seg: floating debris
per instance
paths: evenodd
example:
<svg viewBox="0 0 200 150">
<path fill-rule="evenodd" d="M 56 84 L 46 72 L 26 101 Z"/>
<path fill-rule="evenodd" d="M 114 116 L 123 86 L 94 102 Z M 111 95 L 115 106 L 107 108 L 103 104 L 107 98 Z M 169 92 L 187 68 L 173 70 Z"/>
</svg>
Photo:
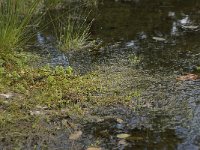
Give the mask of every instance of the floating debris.
<svg viewBox="0 0 200 150">
<path fill-rule="evenodd" d="M 119 134 L 118 133 L 117 138 L 123 139 L 127 139 L 126 138 L 130 137 L 130 134 L 129 134 L 123 133 L 125 134 Z"/>
<path fill-rule="evenodd" d="M 162 42 L 166 41 L 166 39 L 165 38 L 157 37 L 153 37 L 152 39 L 157 41 Z"/>
<path fill-rule="evenodd" d="M 187 25 L 183 25 L 181 26 L 183 29 L 192 30 L 196 30 L 200 27 L 199 26 Z"/>
<path fill-rule="evenodd" d="M 188 75 L 184 75 L 176 78 L 177 80 L 182 81 L 192 80 L 196 80 L 199 79 L 199 76 L 195 74 L 186 74 Z"/>
</svg>

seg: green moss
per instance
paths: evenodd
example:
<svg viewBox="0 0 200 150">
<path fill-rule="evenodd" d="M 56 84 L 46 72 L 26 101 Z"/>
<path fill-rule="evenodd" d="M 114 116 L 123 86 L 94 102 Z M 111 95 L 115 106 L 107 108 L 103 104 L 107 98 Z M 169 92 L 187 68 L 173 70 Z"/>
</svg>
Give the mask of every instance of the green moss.
<svg viewBox="0 0 200 150">
<path fill-rule="evenodd" d="M 93 72 L 83 75 L 77 75 L 73 73 L 73 69 L 71 67 L 65 68 L 58 66 L 54 68 L 49 66 L 35 67 L 31 67 L 28 61 L 30 57 L 33 58 L 38 59 L 37 57 L 30 55 L 22 55 L 18 57 L 21 58 L 21 65 L 15 63 L 16 59 L 9 61 L 10 66 L 4 65 L 1 68 L 0 81 L 0 93 L 5 93 L 10 92 L 15 95 L 10 99 L 0 99 L 0 104 L 2 104 L 0 110 L 1 115 L 0 120 L 0 128 L 5 130 L 0 130 L 0 135 L 7 139 L 14 137 L 18 140 L 23 141 L 26 136 L 38 133 L 40 136 L 53 133 L 58 129 L 63 127 L 62 123 L 65 118 L 72 119 L 68 122 L 71 124 L 84 121 L 86 116 L 101 107 L 119 105 L 123 105 L 134 110 L 134 104 L 132 100 L 133 97 L 139 97 L 140 93 L 137 91 L 132 91 L 127 83 L 133 79 L 127 79 L 127 74 L 131 70 L 124 68 L 121 73 L 109 68 L 105 69 L 111 72 L 106 73 L 99 71 Z M 22 133 L 19 135 L 15 136 L 14 133 Z M 20 143 L 17 141 L 13 143 Z M 129 74 L 128 77 L 132 77 Z"/>
</svg>

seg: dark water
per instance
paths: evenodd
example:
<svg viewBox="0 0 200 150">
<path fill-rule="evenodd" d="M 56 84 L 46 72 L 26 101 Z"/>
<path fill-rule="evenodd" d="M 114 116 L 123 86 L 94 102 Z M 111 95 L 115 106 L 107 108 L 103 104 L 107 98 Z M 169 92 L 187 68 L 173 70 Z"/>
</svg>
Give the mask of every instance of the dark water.
<svg viewBox="0 0 200 150">
<path fill-rule="evenodd" d="M 115 113 L 125 121 L 121 123 L 117 122 L 116 119 L 106 119 L 100 122 L 93 122 L 85 124 L 82 129 L 84 134 L 80 142 L 84 146 L 90 145 L 96 143 L 105 149 L 139 149 L 144 150 L 149 149 L 162 150 L 175 149 L 195 150 L 200 148 L 200 80 L 192 81 L 176 81 L 176 77 L 186 73 L 191 73 L 196 72 L 196 66 L 200 66 L 200 0 L 126 0 L 103 0 L 94 11 L 92 15 L 96 17 L 91 30 L 92 38 L 101 44 L 98 48 L 90 50 L 68 52 L 64 54 L 59 52 L 53 48 L 53 57 L 51 63 L 55 65 L 64 62 L 65 66 L 70 65 L 76 70 L 81 73 L 86 73 L 105 66 L 118 68 L 116 70 L 123 70 L 120 72 L 127 72 L 122 68 L 127 68 L 141 72 L 140 77 L 134 80 L 127 77 L 126 81 L 129 88 L 138 88 L 142 89 L 142 93 L 139 99 L 142 102 L 149 102 L 153 107 L 149 110 L 144 110 L 144 113 L 127 113 L 126 108 L 118 108 L 113 112 L 105 112 L 105 115 L 112 115 Z M 131 136 L 120 143 L 121 140 L 116 136 L 121 133 L 127 133 Z M 45 45 L 40 34 L 37 35 L 41 45 Z M 115 70 L 108 70 L 115 74 Z M 155 40 L 155 38 L 163 38 L 159 40 Z M 137 81 L 137 85 L 131 86 Z"/>
<path fill-rule="evenodd" d="M 137 55 L 142 56 L 142 65 L 144 69 L 149 69 L 153 68 L 155 70 L 162 69 L 177 70 L 181 68 L 184 69 L 190 69 L 191 66 L 198 64 L 198 56 L 194 56 L 199 53 L 199 32 L 194 32 L 190 30 L 184 30 L 181 26 L 188 25 L 198 25 L 200 17 L 199 16 L 199 2 L 194 0 L 188 1 L 164 0 L 166 1 L 157 0 L 155 1 L 145 0 L 125 2 L 125 1 L 114 2 L 109 0 L 110 1 L 104 1 L 104 5 L 100 6 L 97 19 L 94 25 L 93 34 L 98 37 L 104 41 L 112 43 L 118 42 L 122 42 L 125 49 L 135 49 Z M 151 39 L 154 37 L 161 37 L 167 40 L 163 42 L 157 42 Z M 193 62 L 188 61 L 188 59 L 193 59 Z M 113 50 L 109 48 L 111 52 Z"/>
</svg>

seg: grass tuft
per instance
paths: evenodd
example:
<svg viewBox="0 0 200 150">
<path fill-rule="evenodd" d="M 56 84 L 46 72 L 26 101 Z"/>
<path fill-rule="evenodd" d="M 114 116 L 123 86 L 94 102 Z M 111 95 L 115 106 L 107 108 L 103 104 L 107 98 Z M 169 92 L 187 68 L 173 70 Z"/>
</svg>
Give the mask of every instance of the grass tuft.
<svg viewBox="0 0 200 150">
<path fill-rule="evenodd" d="M 29 40 L 31 36 L 29 32 L 30 24 L 34 25 L 33 24 L 32 20 L 40 0 L 36 0 L 30 1 L 28 5 L 24 0 L 9 0 L 3 1 L 5 0 L 0 0 L 0 9 L 1 7 L 0 16 L 0 52 L 2 53 L 6 51 L 6 52 L 10 52 L 15 49 L 21 47 Z"/>
<path fill-rule="evenodd" d="M 80 49 L 83 48 L 89 44 L 90 33 L 89 32 L 91 25 L 92 24 L 87 22 L 87 17 L 85 17 L 84 12 L 80 12 L 75 10 L 73 13 L 69 13 L 67 16 L 67 17 L 68 18 L 64 17 L 59 18 L 57 30 L 55 30 L 57 36 L 58 42 L 58 46 L 61 51 L 74 50 Z"/>
</svg>

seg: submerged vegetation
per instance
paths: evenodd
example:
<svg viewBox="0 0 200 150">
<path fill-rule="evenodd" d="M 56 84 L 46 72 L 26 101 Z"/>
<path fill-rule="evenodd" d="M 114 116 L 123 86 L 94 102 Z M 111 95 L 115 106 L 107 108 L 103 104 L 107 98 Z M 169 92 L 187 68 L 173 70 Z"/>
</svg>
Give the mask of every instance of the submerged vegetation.
<svg viewBox="0 0 200 150">
<path fill-rule="evenodd" d="M 87 45 L 89 45 L 88 41 L 90 36 L 89 32 L 91 23 L 87 23 L 87 19 L 84 15 L 83 16 L 84 12 L 77 12 L 73 11 L 76 13 L 71 14 L 70 12 L 67 16 L 69 17 L 62 17 L 58 20 L 56 24 L 58 24 L 58 28 L 56 27 L 55 29 L 58 40 L 58 46 L 62 51 L 79 49 L 84 47 Z M 80 15 L 77 15 L 78 14 Z"/>
</svg>

